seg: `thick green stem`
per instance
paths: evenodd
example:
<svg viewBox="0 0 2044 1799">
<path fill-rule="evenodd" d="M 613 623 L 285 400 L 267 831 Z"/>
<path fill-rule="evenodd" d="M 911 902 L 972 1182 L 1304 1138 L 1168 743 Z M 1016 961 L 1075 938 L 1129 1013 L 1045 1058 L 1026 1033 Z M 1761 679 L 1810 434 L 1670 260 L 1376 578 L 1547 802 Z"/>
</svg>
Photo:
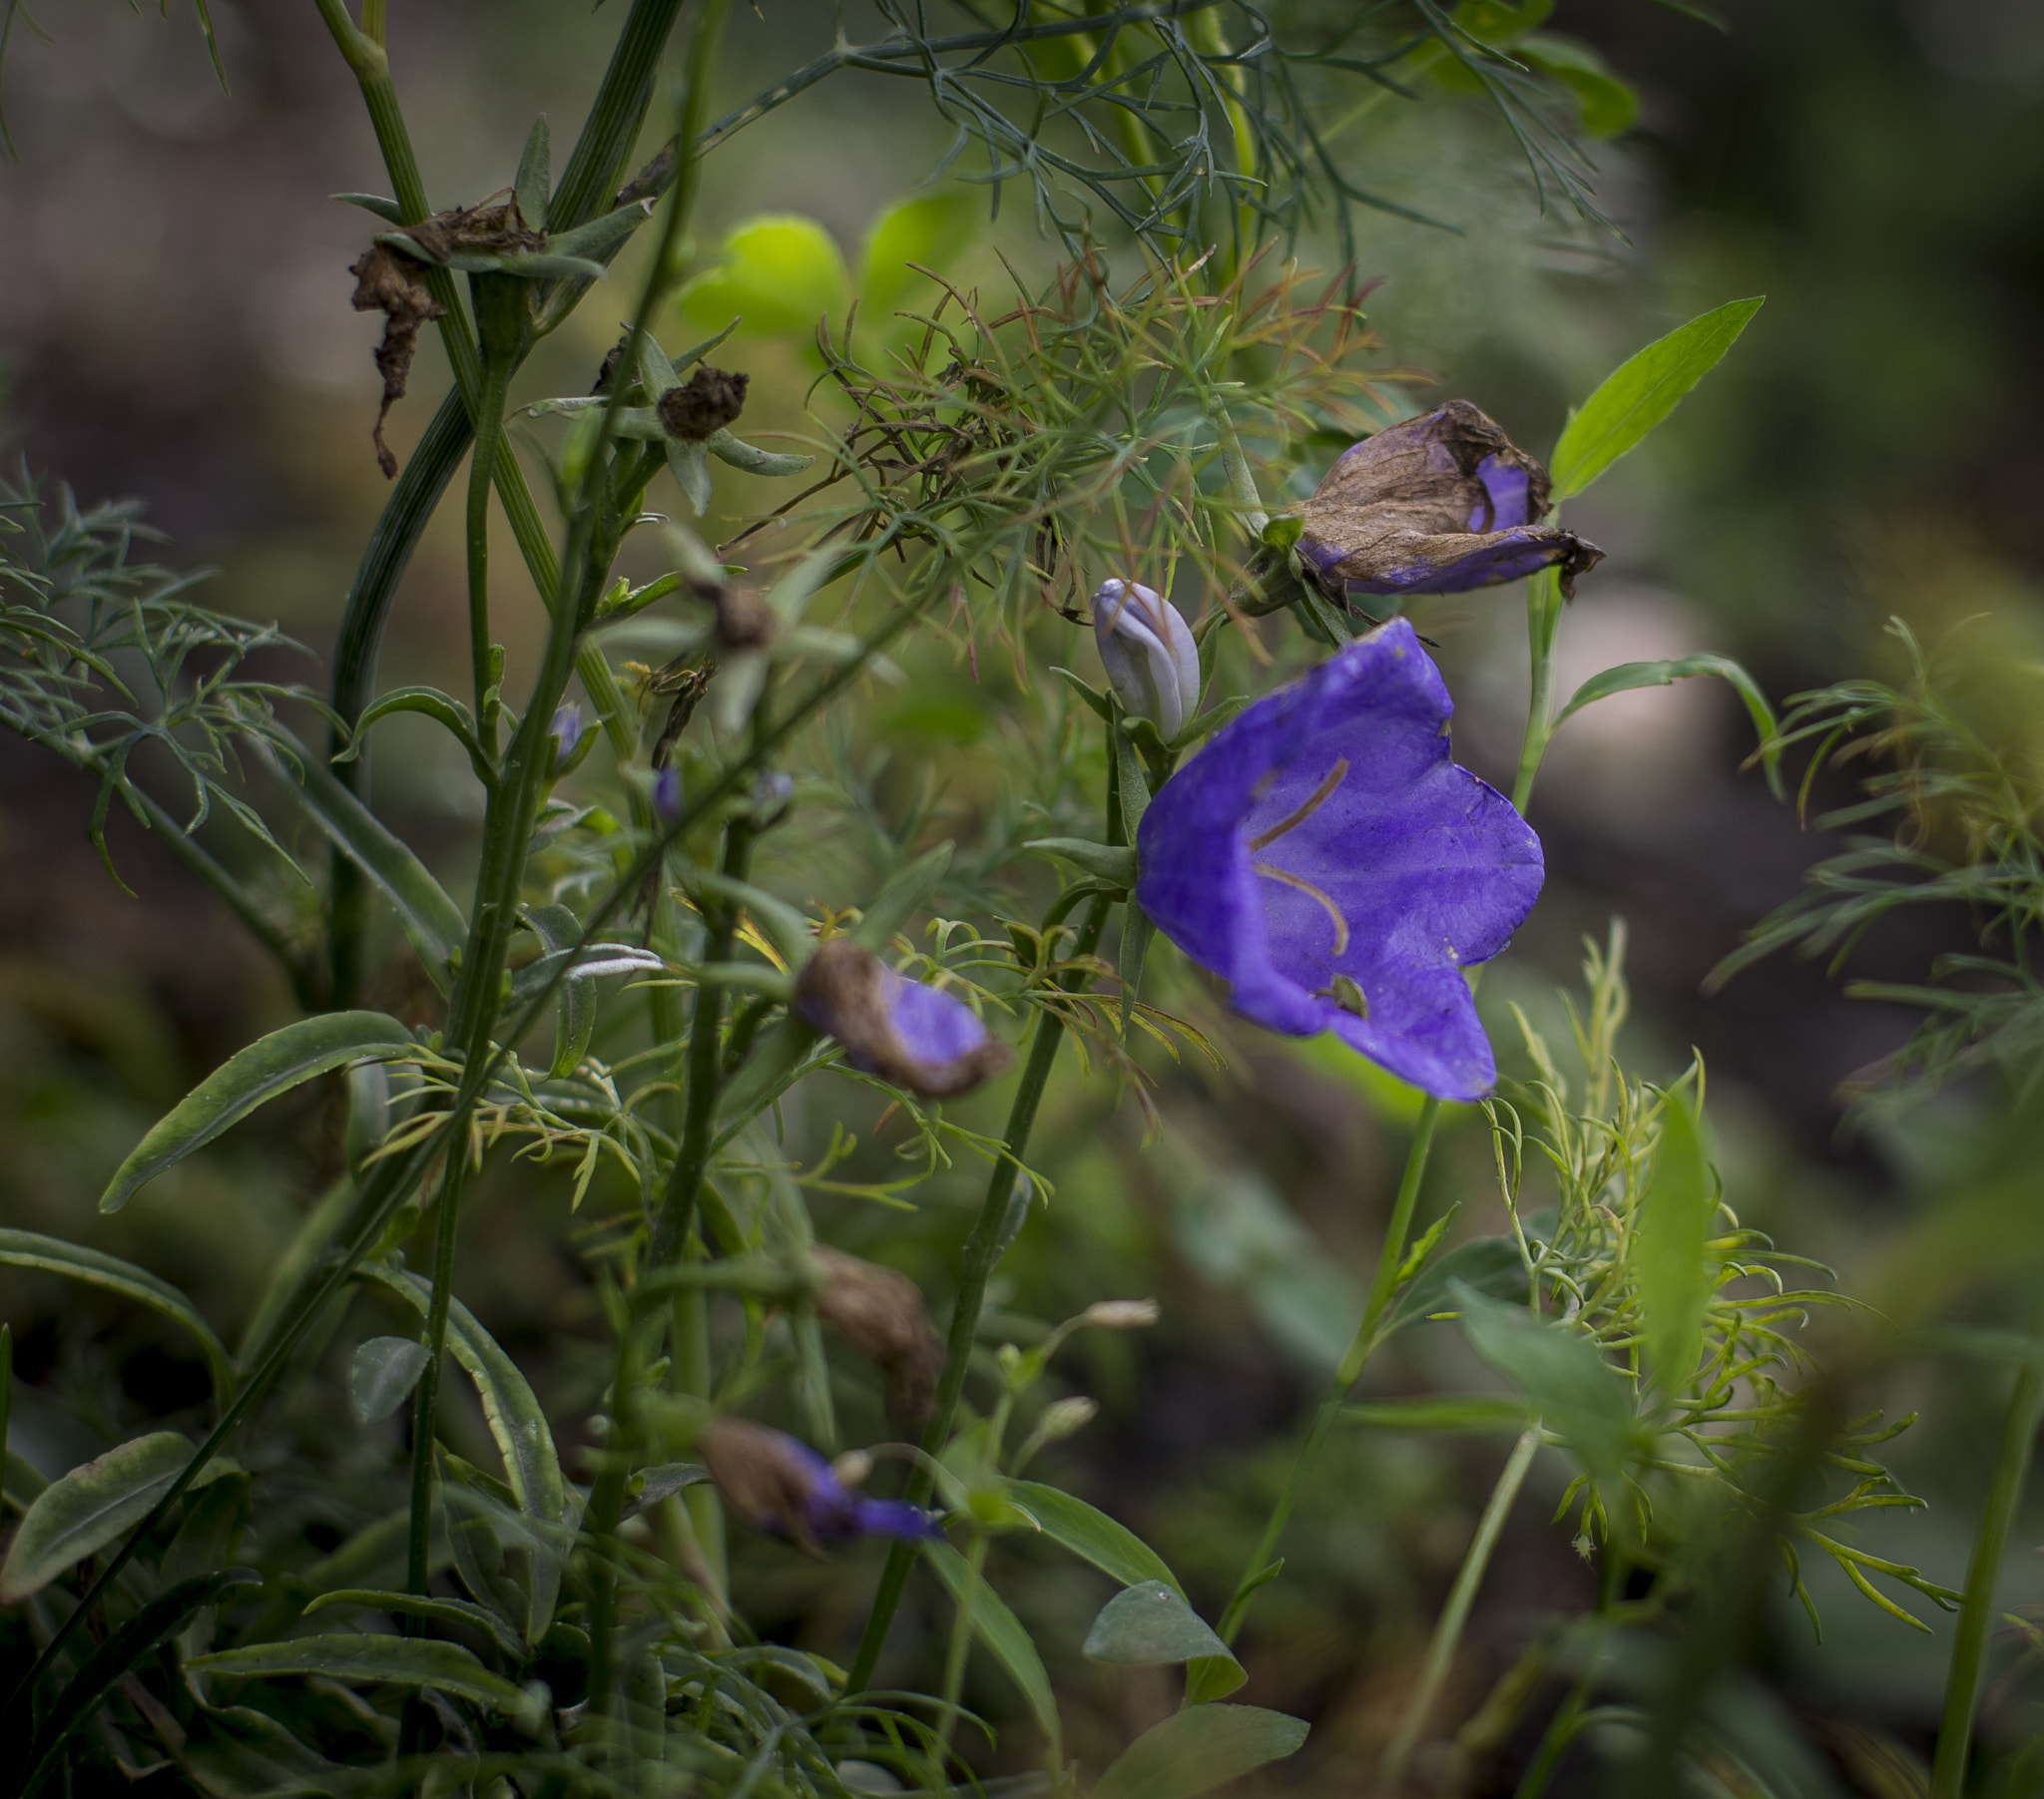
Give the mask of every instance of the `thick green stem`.
<svg viewBox="0 0 2044 1799">
<path fill-rule="evenodd" d="M 1959 1799 L 1963 1787 L 1981 1686 L 1986 1641 L 1996 1619 L 1994 1598 L 2011 1529 L 2024 1487 L 2044 1402 L 2044 1306 L 2040 1308 L 2030 1331 L 2030 1356 L 2019 1366 L 2003 1417 L 1987 1498 L 1974 1538 L 1947 1674 L 1931 1784 L 1932 1799 Z"/>
<path fill-rule="evenodd" d="M 1272 1565 L 1308 1472 L 1337 1422 L 1341 1406 L 1375 1346 L 1382 1317 L 1394 1292 L 1439 1114 L 1440 1101 L 1430 1096 L 1423 1101 L 1363 1314 L 1289 1471 L 1278 1500 L 1223 1615 L 1218 1633 L 1232 1644 L 1244 1623 L 1257 1590 L 1271 1576 Z"/>
<path fill-rule="evenodd" d="M 1419 1682 L 1409 1702 L 1399 1730 L 1386 1752 L 1379 1769 L 1378 1787 L 1385 1795 L 1396 1795 L 1459 1643 L 1468 1615 L 1505 1522 L 1523 1484 L 1541 1439 L 1537 1422 L 1522 1433 L 1498 1479 L 1435 1628 Z"/>
<path fill-rule="evenodd" d="M 963 1248 L 961 1280 L 947 1339 L 947 1355 L 933 1411 L 920 1440 L 924 1454 L 911 1473 L 906 1496 L 912 1504 L 925 1504 L 934 1488 L 929 1463 L 946 1442 L 974 1347 L 988 1279 L 999 1256 L 1014 1186 L 1066 1026 L 1056 1011 L 1041 1010 L 1036 1034 L 1012 1104 L 1002 1151 L 996 1160 L 978 1216 Z M 917 1554 L 914 1545 L 899 1541 L 891 1547 L 844 1691 L 851 1695 L 867 1688 Z M 1093 956 L 1105 927 L 1110 902 L 1104 894 L 1093 899 L 1074 954 L 1080 960 Z M 1079 990 L 1085 974 L 1076 970 L 1062 980 L 1067 992 Z"/>
<path fill-rule="evenodd" d="M 485 700 L 491 684 L 491 634 L 488 587 L 488 541 L 489 501 L 512 358 L 492 353 L 486 360 L 484 385 L 477 407 L 466 512 L 466 564 L 473 690 L 476 724 L 493 751 L 496 743 L 496 727 Z"/>
</svg>

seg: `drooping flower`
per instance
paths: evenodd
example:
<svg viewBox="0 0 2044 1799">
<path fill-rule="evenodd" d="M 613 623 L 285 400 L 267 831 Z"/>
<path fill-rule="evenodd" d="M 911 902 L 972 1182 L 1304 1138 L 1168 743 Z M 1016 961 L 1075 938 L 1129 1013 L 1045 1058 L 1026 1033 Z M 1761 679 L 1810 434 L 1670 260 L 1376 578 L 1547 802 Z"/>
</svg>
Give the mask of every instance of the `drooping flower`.
<svg viewBox="0 0 2044 1799">
<path fill-rule="evenodd" d="M 1441 677 L 1402 619 L 1353 642 L 1296 682 L 1248 707 L 1161 787 L 1140 824 L 1137 902 L 1185 954 L 1229 983 L 1237 1011 L 1283 1035 L 1310 1036 L 1327 1030 L 1399 1078 L 1444 1100 L 1476 1100 L 1494 1085 L 1495 1063 L 1461 970 L 1498 954 L 1530 910 L 1543 882 L 1540 841 L 1502 794 L 1451 761 L 1446 726 L 1452 707 Z"/>
<path fill-rule="evenodd" d="M 945 1362 L 945 1349 L 919 1287 L 900 1272 L 818 1244 L 808 1252 L 824 1278 L 814 1298 L 815 1313 L 861 1354 L 876 1364 L 887 1377 L 886 1411 L 892 1416 L 919 1423 L 933 1411 L 937 1380 Z"/>
<path fill-rule="evenodd" d="M 942 1537 L 942 1527 L 932 1515 L 906 1502 L 867 1499 L 848 1489 L 826 1460 L 789 1435 L 729 1414 L 716 1420 L 700 1439 L 699 1453 L 726 1504 L 756 1528 L 788 1540 L 812 1554 L 829 1545 L 871 1535 L 916 1539 Z"/>
<path fill-rule="evenodd" d="M 967 1006 L 948 992 L 905 978 L 847 938 L 821 943 L 796 980 L 793 1006 L 804 1020 L 839 1041 L 851 1066 L 925 1098 L 950 1098 L 967 1092 L 1006 1068 L 1010 1055 Z"/>
<path fill-rule="evenodd" d="M 1572 592 L 1574 579 L 1602 559 L 1603 552 L 1568 531 L 1543 524 L 1549 493 L 1548 475 L 1538 462 L 1514 446 L 1497 425 L 1470 402 L 1456 400 L 1357 443 L 1337 460 L 1303 508 L 1296 549 L 1301 567 L 1330 597 L 1455 593 L 1520 579 L 1551 565 L 1559 567 L 1564 593 Z"/>
<path fill-rule="evenodd" d="M 1109 578 L 1093 598 L 1094 626 L 1099 653 L 1111 684 L 1130 715 L 1149 718 L 1169 742 L 1197 712 L 1201 688 L 1199 651 L 1190 629 L 1172 604 L 1147 587 Z"/>
</svg>

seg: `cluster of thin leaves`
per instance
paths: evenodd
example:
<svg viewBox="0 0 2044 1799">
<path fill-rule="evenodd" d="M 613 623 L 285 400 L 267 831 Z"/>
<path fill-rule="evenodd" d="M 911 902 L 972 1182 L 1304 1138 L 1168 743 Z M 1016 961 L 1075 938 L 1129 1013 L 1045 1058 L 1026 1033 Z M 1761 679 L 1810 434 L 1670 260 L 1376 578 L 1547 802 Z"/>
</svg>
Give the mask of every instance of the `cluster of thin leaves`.
<svg viewBox="0 0 2044 1799">
<path fill-rule="evenodd" d="M 99 778 L 89 833 L 104 857 L 106 816 L 117 793 L 145 827 L 188 833 L 206 822 L 216 801 L 270 847 L 276 848 L 259 814 L 233 789 L 237 742 L 255 742 L 294 762 L 294 741 L 274 715 L 279 700 L 319 704 L 304 687 L 245 676 L 241 670 L 257 653 L 299 649 L 273 627 L 260 627 L 197 606 L 188 596 L 200 575 L 180 575 L 130 557 L 138 544 L 160 541 L 133 501 L 80 508 L 69 487 L 32 477 L 24 466 L 0 480 L 0 721 Z M 182 827 L 136 782 L 130 763 L 146 743 L 165 750 L 190 790 L 195 812 Z"/>
<path fill-rule="evenodd" d="M 2022 744 L 1991 741 L 1969 718 L 1956 669 L 1923 650 L 1905 625 L 1895 620 L 1888 628 L 1905 652 L 1909 674 L 1900 685 L 1860 678 L 1799 695 L 1783 721 L 1776 746 L 1811 746 L 1801 801 L 1823 768 L 1871 763 L 1863 800 L 1818 815 L 1818 828 L 1850 830 L 1843 849 L 1812 867 L 1801 892 L 1764 920 L 1712 976 L 1714 985 L 1780 949 L 1825 958 L 1835 973 L 1867 930 L 1906 908 L 1963 906 L 1978 938 L 1978 951 L 1937 957 L 1924 984 L 1853 983 L 1849 994 L 1921 1009 L 1925 1016 L 1907 1043 L 1862 1083 L 1865 1095 L 1897 1085 L 1923 1089 L 1975 1071 L 1998 1068 L 2030 1090 L 2044 1070 L 2044 989 L 2037 964 L 2044 931 L 2044 776 Z M 2044 682 L 2035 667 L 2003 671 L 2043 699 Z M 1886 835 L 1855 827 L 1886 825 Z"/>
<path fill-rule="evenodd" d="M 1775 1249 L 1764 1233 L 1741 1225 L 1720 1191 L 1715 1206 L 1721 1224 L 1705 1245 L 1711 1283 L 1702 1310 L 1702 1352 L 1692 1379 L 1670 1384 L 1642 1355 L 1667 1294 L 1653 1292 L 1642 1271 L 1641 1216 L 1654 1203 L 1657 1160 L 1666 1159 L 1669 1108 L 1701 1102 L 1705 1074 L 1699 1061 L 1672 1087 L 1661 1090 L 1624 1072 L 1614 1048 L 1629 1007 L 1621 927 L 1606 949 L 1586 944 L 1586 1007 L 1568 1011 L 1583 1083 L 1580 1103 L 1544 1037 L 1520 1014 L 1522 1038 L 1537 1073 L 1490 1104 L 1500 1176 L 1527 1276 L 1539 1305 L 1624 1370 L 1635 1389 L 1643 1423 L 1620 1495 L 1585 1473 L 1571 1487 L 1561 1510 L 1582 1494 L 1585 1533 L 1609 1543 L 1615 1533 L 1655 1562 L 1679 1550 L 1685 1497 L 1661 1487 L 1662 1498 L 1677 1500 L 1674 1528 L 1655 1549 L 1656 1477 L 1682 1485 L 1705 1481 L 1739 1508 L 1753 1505 L 1783 1447 L 1794 1439 L 1802 1386 L 1815 1367 L 1795 1337 L 1812 1308 L 1850 1304 L 1831 1287 L 1788 1286 L 1784 1273 L 1820 1266 Z M 1826 1463 L 1852 1477 L 1849 1490 L 1786 1521 L 1780 1544 L 1793 1589 L 1820 1632 L 1817 1610 L 1797 1567 L 1799 1546 L 1828 1555 L 1865 1598 L 1905 1623 L 1927 1627 L 1870 1582 L 1868 1571 L 1881 1574 L 1949 1608 L 1960 1596 L 1911 1568 L 1863 1551 L 1833 1535 L 1832 1522 L 1869 1510 L 1922 1507 L 1867 1452 L 1912 1422 L 1885 1423 L 1876 1415 L 1849 1423 L 1827 1449 Z M 1558 1199 L 1554 1211 L 1525 1216 L 1518 1201 L 1528 1147 L 1550 1170 Z"/>
</svg>

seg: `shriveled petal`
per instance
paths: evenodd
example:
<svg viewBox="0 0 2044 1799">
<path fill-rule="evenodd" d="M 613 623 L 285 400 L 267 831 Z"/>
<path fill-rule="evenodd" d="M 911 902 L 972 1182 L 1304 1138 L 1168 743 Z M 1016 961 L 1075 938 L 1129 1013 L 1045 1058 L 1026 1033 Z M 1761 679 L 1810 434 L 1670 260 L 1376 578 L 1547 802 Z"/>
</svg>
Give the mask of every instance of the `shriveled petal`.
<svg viewBox="0 0 2044 1799">
<path fill-rule="evenodd" d="M 1358 443 L 1338 459 L 1303 508 L 1297 550 L 1302 565 L 1327 593 L 1336 597 L 1460 592 L 1522 578 L 1550 565 L 1559 565 L 1566 588 L 1604 554 L 1568 531 L 1543 525 L 1550 489 L 1546 472 L 1477 407 L 1458 399 Z"/>
<path fill-rule="evenodd" d="M 806 1021 L 839 1041 L 851 1066 L 926 1098 L 950 1098 L 971 1090 L 1008 1066 L 1009 1054 L 968 1007 L 947 992 L 906 979 L 846 938 L 821 944 L 796 980 L 795 1008 Z"/>
<path fill-rule="evenodd" d="M 1138 903 L 1187 955 L 1230 983 L 1235 1008 L 1270 1029 L 1301 1037 L 1329 1029 L 1393 1074 L 1446 1100 L 1477 1099 L 1495 1082 L 1494 1062 L 1460 969 L 1495 956 L 1530 910 L 1544 877 L 1539 840 L 1502 795 L 1451 761 L 1445 729 L 1452 702 L 1408 624 L 1398 620 L 1339 652 L 1301 680 L 1247 709 L 1170 780 L 1146 811 L 1139 833 Z"/>
</svg>

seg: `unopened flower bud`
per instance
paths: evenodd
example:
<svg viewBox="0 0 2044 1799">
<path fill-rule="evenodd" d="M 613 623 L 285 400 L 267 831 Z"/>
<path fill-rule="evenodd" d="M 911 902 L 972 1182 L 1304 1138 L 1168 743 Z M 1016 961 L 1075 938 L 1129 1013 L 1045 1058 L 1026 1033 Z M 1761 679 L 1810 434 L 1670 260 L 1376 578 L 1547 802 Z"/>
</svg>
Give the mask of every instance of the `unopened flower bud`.
<svg viewBox="0 0 2044 1799">
<path fill-rule="evenodd" d="M 895 1417 L 920 1423 L 933 1411 L 935 1388 L 945 1360 L 945 1349 L 919 1288 L 900 1272 L 825 1246 L 815 1246 L 810 1255 L 824 1278 L 813 1302 L 817 1317 L 837 1331 L 852 1348 L 870 1360 L 887 1376 L 887 1411 Z"/>
<path fill-rule="evenodd" d="M 1096 1301 L 1081 1316 L 1082 1323 L 1089 1327 L 1115 1330 L 1144 1328 L 1155 1325 L 1161 1316 L 1160 1307 L 1155 1299 Z"/>
<path fill-rule="evenodd" d="M 872 1456 L 864 1450 L 845 1451 L 831 1461 L 831 1473 L 845 1489 L 854 1489 L 862 1486 L 871 1474 L 874 1464 Z"/>
<path fill-rule="evenodd" d="M 656 406 L 662 428 L 673 438 L 700 442 L 736 421 L 743 411 L 749 382 L 749 375 L 715 368 L 705 364 L 696 368 L 687 382 L 666 391 Z"/>
<path fill-rule="evenodd" d="M 794 789 L 792 777 L 782 770 L 766 770 L 759 774 L 753 782 L 748 795 L 749 803 L 756 817 L 769 821 L 791 801 Z"/>
<path fill-rule="evenodd" d="M 779 622 L 772 610 L 758 594 L 734 587 L 723 587 L 716 591 L 716 635 L 719 646 L 729 652 L 762 649 L 770 644 L 778 633 Z"/>
<path fill-rule="evenodd" d="M 574 751 L 584 729 L 579 702 L 567 701 L 559 705 L 548 728 L 555 744 L 553 767 L 557 770 L 562 768 Z"/>
<path fill-rule="evenodd" d="M 804 1020 L 839 1041 L 849 1065 L 927 1099 L 951 1098 L 971 1090 L 1006 1067 L 1010 1055 L 966 1005 L 945 991 L 905 978 L 846 937 L 821 943 L 796 980 L 793 1008 Z"/>
<path fill-rule="evenodd" d="M 656 812 L 663 821 L 671 822 L 681 813 L 683 794 L 680 770 L 674 763 L 668 763 L 659 769 L 653 782 L 653 801 Z"/>
<path fill-rule="evenodd" d="M 1169 602 L 1147 587 L 1109 578 L 1093 599 L 1094 625 L 1099 654 L 1111 684 L 1130 715 L 1149 718 L 1167 741 L 1174 739 L 1197 712 L 1202 688 L 1198 647 L 1184 619 Z"/>
<path fill-rule="evenodd" d="M 1091 1398 L 1076 1396 L 1055 1402 L 1045 1410 L 1038 1424 L 1036 1434 L 1045 1443 L 1060 1441 L 1077 1433 L 1097 1416 L 1099 1408 Z"/>
</svg>

